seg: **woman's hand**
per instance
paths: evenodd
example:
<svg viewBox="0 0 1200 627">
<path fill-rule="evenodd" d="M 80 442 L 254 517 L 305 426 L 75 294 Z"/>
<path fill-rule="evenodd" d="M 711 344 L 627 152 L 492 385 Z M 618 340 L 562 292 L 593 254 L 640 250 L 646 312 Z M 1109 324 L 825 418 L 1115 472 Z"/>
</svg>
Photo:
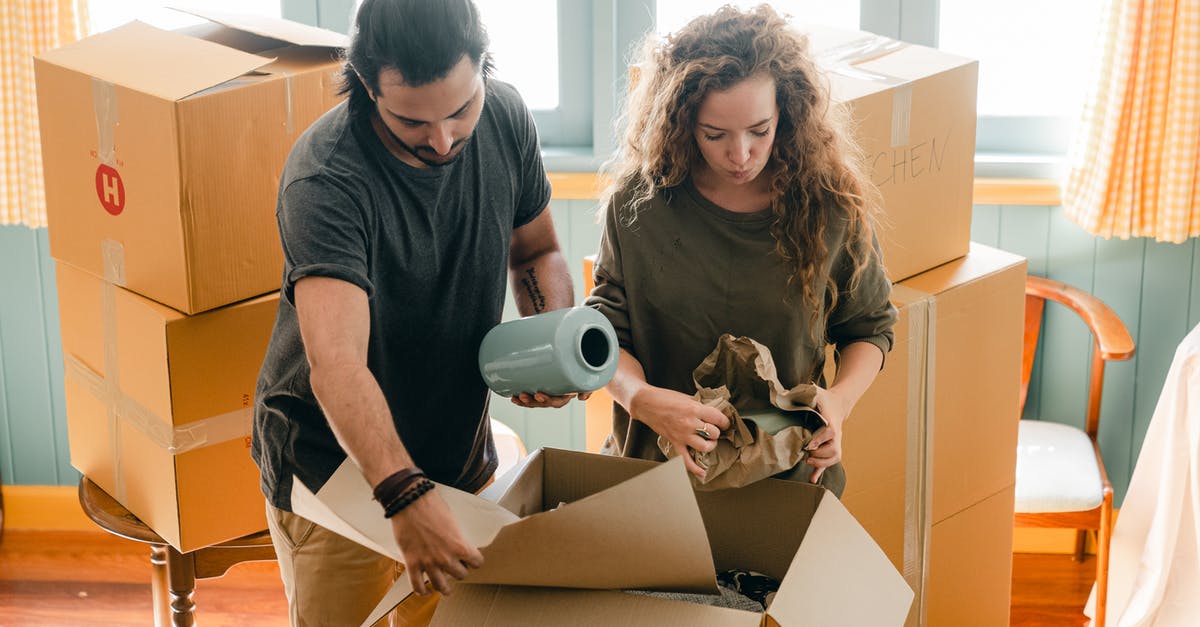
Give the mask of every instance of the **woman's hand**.
<svg viewBox="0 0 1200 627">
<path fill-rule="evenodd" d="M 705 477 L 705 472 L 687 453 L 688 448 L 707 453 L 714 449 L 721 432 L 729 428 L 731 422 L 721 411 L 703 404 L 684 394 L 666 389 L 647 385 L 636 393 L 631 400 L 628 408 L 632 417 L 644 423 L 659 435 L 665 438 L 680 454 L 688 470 L 700 478 Z"/>
<path fill-rule="evenodd" d="M 841 461 L 842 451 L 841 445 L 843 425 L 848 415 L 851 406 L 846 399 L 833 390 L 818 387 L 815 403 L 815 408 L 826 422 L 826 426 L 818 430 L 813 436 L 806 448 L 809 452 L 807 463 L 815 468 L 810 480 L 815 485 L 826 469 Z"/>
</svg>

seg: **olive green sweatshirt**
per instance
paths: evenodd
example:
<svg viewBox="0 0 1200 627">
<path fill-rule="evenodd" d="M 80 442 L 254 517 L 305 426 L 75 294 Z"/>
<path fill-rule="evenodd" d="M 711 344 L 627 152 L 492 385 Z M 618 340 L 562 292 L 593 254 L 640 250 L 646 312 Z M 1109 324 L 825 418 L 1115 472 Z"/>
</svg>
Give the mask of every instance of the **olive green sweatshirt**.
<svg viewBox="0 0 1200 627">
<path fill-rule="evenodd" d="M 691 395 L 697 391 L 691 374 L 724 333 L 752 338 L 770 349 L 785 388 L 808 382 L 822 385 L 826 343 L 812 339 L 808 312 L 799 285 L 788 285 L 791 268 L 774 252 L 775 242 L 769 230 L 773 217 L 769 210 L 746 214 L 727 211 L 703 197 L 689 180 L 678 187 L 664 190 L 639 210 L 633 223 L 621 219 L 628 194 L 619 192 L 606 210 L 606 222 L 595 269 L 595 288 L 584 302 L 601 312 L 613 323 L 620 345 L 640 361 L 650 384 Z M 882 266 L 875 261 L 866 269 L 855 291 L 848 291 L 853 262 L 844 247 L 845 223 L 826 228 L 827 250 L 831 252 L 822 271 L 832 274 L 840 292 L 836 308 L 828 313 L 824 303 L 817 318 L 828 341 L 840 349 L 854 342 L 871 342 L 885 354 L 890 351 L 897 311 L 889 302 L 891 285 Z M 654 432 L 614 402 L 613 431 L 604 448 L 607 453 L 662 461 Z"/>
</svg>

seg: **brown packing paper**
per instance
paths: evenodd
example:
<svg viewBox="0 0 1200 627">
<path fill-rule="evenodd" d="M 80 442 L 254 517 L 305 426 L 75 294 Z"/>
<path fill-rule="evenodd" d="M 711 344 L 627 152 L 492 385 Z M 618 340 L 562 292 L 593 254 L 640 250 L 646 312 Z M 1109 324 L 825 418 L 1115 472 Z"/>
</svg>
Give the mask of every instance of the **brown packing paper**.
<svg viewBox="0 0 1200 627">
<path fill-rule="evenodd" d="M 720 410 L 730 419 L 731 426 L 721 434 L 713 452 L 688 451 L 700 467 L 706 470 L 705 478 L 692 477 L 693 484 L 702 491 L 741 487 L 792 469 L 807 457 L 806 447 L 815 432 L 803 424 L 819 425 L 824 422 L 814 407 L 817 387 L 811 384 L 802 384 L 790 389 L 783 387 L 768 348 L 750 338 L 724 334 L 719 338 L 717 346 L 694 371 L 693 378 L 698 390 L 694 397 L 697 401 Z M 791 424 L 773 433 L 763 428 L 749 416 L 771 414 L 772 422 L 781 421 Z M 670 442 L 660 436 L 659 447 L 669 459 L 679 454 Z"/>
</svg>

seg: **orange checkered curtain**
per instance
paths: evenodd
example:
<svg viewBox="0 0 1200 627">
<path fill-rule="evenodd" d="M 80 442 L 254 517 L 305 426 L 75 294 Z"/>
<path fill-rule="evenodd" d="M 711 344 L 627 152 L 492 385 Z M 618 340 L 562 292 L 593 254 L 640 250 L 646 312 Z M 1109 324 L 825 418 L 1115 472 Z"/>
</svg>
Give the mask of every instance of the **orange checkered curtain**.
<svg viewBox="0 0 1200 627">
<path fill-rule="evenodd" d="M 0 0 L 0 101 L 0 170 L 0 224 L 24 224 L 30 227 L 46 226 L 40 139 L 38 125 L 33 66 L 33 56 L 41 52 L 76 40 L 83 35 L 86 27 L 86 0 Z"/>
<path fill-rule="evenodd" d="M 1100 52 L 1099 71 L 1089 97 L 1070 157 L 1070 168 L 1062 196 L 1065 214 L 1092 234 L 1107 237 L 1153 237 L 1159 241 L 1180 243 L 1200 233 L 1200 0 L 1109 0 L 1104 27 L 1104 48 Z"/>
</svg>

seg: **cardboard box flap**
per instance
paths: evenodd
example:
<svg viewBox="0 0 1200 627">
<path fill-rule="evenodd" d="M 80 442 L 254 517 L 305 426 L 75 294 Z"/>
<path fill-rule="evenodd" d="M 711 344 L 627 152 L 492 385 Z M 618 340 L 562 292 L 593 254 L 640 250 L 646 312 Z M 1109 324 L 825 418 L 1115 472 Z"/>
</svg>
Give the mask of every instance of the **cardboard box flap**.
<svg viewBox="0 0 1200 627">
<path fill-rule="evenodd" d="M 526 472 L 526 467 L 535 463 L 541 463 L 541 457 L 543 449 L 539 448 L 531 452 L 521 459 L 502 475 L 495 477 L 493 481 L 477 494 L 485 500 L 499 503 L 504 494 L 510 489 L 516 480 Z"/>
<path fill-rule="evenodd" d="M 715 573 L 704 524 L 681 459 L 658 466 L 612 488 L 551 511 L 521 518 L 491 501 L 439 484 L 438 491 L 449 507 L 466 539 L 483 551 L 486 565 L 468 575 L 468 582 L 589 588 L 651 588 L 716 594 Z M 292 496 L 293 511 L 387 556 L 403 562 L 390 522 L 381 515 L 379 505 L 372 500 L 372 489 L 353 462 L 346 460 L 315 495 L 296 478 Z"/>
<path fill-rule="evenodd" d="M 382 516 L 382 511 L 378 503 L 374 501 L 372 488 L 352 460 L 346 459 L 315 495 L 297 478 L 293 478 L 292 507 L 294 512 L 384 555 L 402 562 L 403 556 L 395 540 L 391 522 Z M 487 546 L 504 525 L 517 521 L 518 517 L 496 504 L 448 486 L 438 485 L 437 491 L 454 515 L 466 540 L 476 546 Z"/>
<path fill-rule="evenodd" d="M 269 59 L 177 33 L 159 29 L 144 23 L 136 21 L 44 53 L 37 58 L 46 62 L 86 74 L 104 81 L 172 101 L 178 100 L 256 69 L 268 63 Z"/>
<path fill-rule="evenodd" d="M 903 624 L 914 596 L 912 590 L 871 537 L 835 497 L 827 493 L 819 504 L 803 541 L 767 612 L 780 625 L 787 627 L 803 625 L 846 626 Z"/>
<path fill-rule="evenodd" d="M 301 46 L 309 46 L 335 48 L 345 48 L 349 42 L 348 35 L 284 19 L 266 16 L 222 11 L 196 5 L 174 5 L 169 8 L 186 13 L 235 29 Z"/>
<path fill-rule="evenodd" d="M 482 567 L 469 573 L 465 582 L 535 586 L 606 589 L 635 588 L 716 594 L 715 570 L 704 524 L 681 458 L 657 466 L 616 486 L 549 511 L 533 514 L 503 528 L 490 545 L 481 549 L 486 561 Z"/>
<path fill-rule="evenodd" d="M 456 587 L 452 596 L 441 598 L 429 627 L 511 627 L 515 626 L 626 627 L 660 627 L 666 625 L 693 627 L 760 627 L 762 614 L 742 610 L 664 599 L 646 595 L 610 591 L 533 588 L 510 586 L 473 585 Z M 381 613 L 371 616 L 376 619 L 383 617 Z"/>
</svg>

